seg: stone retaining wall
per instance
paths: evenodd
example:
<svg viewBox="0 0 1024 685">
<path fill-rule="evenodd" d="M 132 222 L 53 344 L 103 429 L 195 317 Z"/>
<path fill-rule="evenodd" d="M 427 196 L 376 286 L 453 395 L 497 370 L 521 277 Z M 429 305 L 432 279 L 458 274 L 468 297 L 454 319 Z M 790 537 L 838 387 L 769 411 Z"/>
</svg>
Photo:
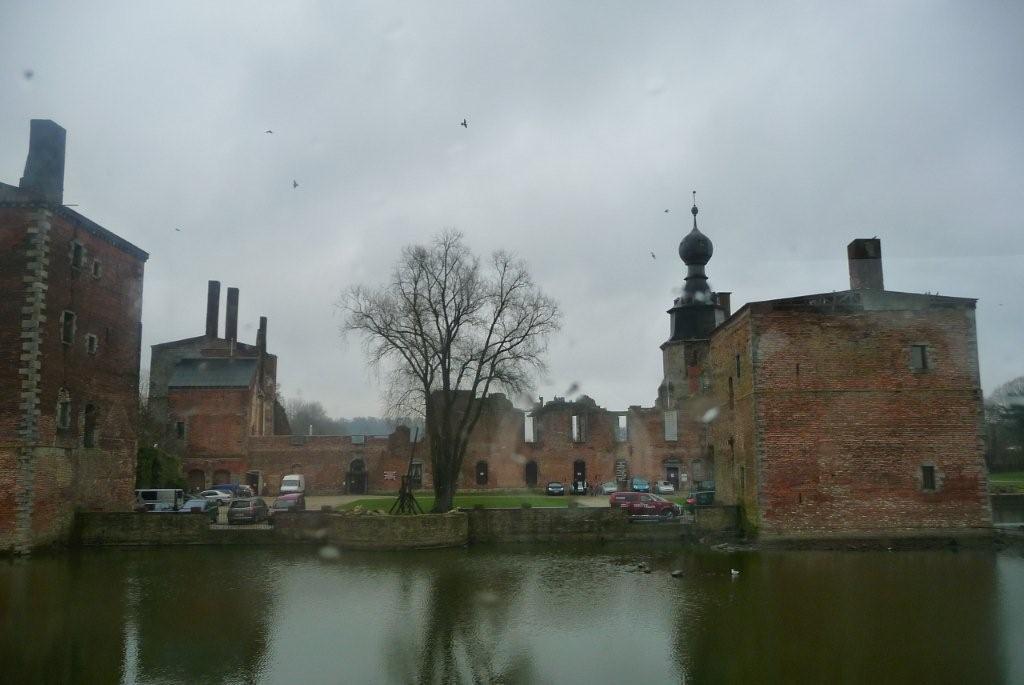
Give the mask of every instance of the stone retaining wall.
<svg viewBox="0 0 1024 685">
<path fill-rule="evenodd" d="M 363 514 L 338 514 L 318 512 L 297 512 L 280 516 L 275 519 L 275 536 L 283 540 L 298 541 L 321 541 L 346 549 L 389 550 L 442 548 L 463 546 L 468 543 L 469 533 L 468 517 L 462 511 L 436 515 L 398 516 Z"/>
</svg>

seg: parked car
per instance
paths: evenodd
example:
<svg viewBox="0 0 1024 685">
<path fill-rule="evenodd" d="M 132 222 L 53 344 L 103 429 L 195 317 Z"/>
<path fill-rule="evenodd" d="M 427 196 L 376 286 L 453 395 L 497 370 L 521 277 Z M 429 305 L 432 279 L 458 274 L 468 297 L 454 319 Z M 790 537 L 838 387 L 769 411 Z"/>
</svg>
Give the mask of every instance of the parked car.
<svg viewBox="0 0 1024 685">
<path fill-rule="evenodd" d="M 676 490 L 672 482 L 663 480 L 655 482 L 654 491 L 658 494 L 674 494 Z"/>
<path fill-rule="evenodd" d="M 600 494 L 605 495 L 610 495 L 618 490 L 618 484 L 615 482 L 606 482 L 600 485 Z"/>
<path fill-rule="evenodd" d="M 588 485 L 586 481 L 574 481 L 570 486 L 570 493 L 573 495 L 588 495 Z"/>
<path fill-rule="evenodd" d="M 643 517 L 651 517 L 655 516 L 665 519 L 670 519 L 680 515 L 682 511 L 678 505 L 664 498 L 654 494 L 638 492 L 617 492 L 610 496 L 610 505 L 622 509 L 632 516 Z"/>
<path fill-rule="evenodd" d="M 219 505 L 224 504 L 228 504 L 232 498 L 232 493 L 219 490 L 204 490 L 198 494 L 198 496 L 207 499 L 214 501 Z"/>
<path fill-rule="evenodd" d="M 188 500 L 179 510 L 180 513 L 192 513 L 197 510 L 201 513 L 205 513 L 212 523 L 217 523 L 219 512 L 218 504 L 215 500 L 202 497 L 198 497 Z"/>
<path fill-rule="evenodd" d="M 280 485 L 279 492 L 282 495 L 290 493 L 304 493 L 306 488 L 306 482 L 304 476 L 299 474 L 293 474 L 289 475 L 285 475 L 282 480 Z"/>
<path fill-rule="evenodd" d="M 180 489 L 136 489 L 136 501 L 144 506 L 146 511 L 162 512 L 179 510 L 184 503 L 185 499 L 184 491 Z"/>
<path fill-rule="evenodd" d="M 282 495 L 276 498 L 269 511 L 270 515 L 280 514 L 286 512 L 303 511 L 306 509 L 305 496 L 301 493 L 291 493 Z"/>
<path fill-rule="evenodd" d="M 552 481 L 547 484 L 546 489 L 546 494 L 551 495 L 564 495 L 566 490 L 564 485 L 560 482 L 556 481 Z"/>
<path fill-rule="evenodd" d="M 708 506 L 714 504 L 715 490 L 704 490 L 702 491 L 694 491 L 689 493 L 686 501 L 689 506 Z"/>
<path fill-rule="evenodd" d="M 230 494 L 232 498 L 243 498 L 252 497 L 254 494 L 248 485 L 237 483 L 229 483 L 225 484 L 220 484 L 212 486 L 211 490 L 221 491 Z"/>
<path fill-rule="evenodd" d="M 636 492 L 642 492 L 647 493 L 651 492 L 650 482 L 642 478 L 634 477 L 631 481 L 631 491 Z"/>
<path fill-rule="evenodd" d="M 227 511 L 227 519 L 229 524 L 240 523 L 257 523 L 267 520 L 269 516 L 269 509 L 265 501 L 261 498 L 245 498 L 232 500 Z"/>
</svg>

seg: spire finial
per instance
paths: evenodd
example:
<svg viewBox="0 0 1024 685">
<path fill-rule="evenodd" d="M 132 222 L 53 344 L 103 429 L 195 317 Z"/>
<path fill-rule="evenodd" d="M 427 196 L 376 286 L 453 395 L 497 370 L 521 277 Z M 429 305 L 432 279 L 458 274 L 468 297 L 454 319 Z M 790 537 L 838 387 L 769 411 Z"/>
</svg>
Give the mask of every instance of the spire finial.
<svg viewBox="0 0 1024 685">
<path fill-rule="evenodd" d="M 694 229 L 697 229 L 696 218 L 698 213 L 698 209 L 696 205 L 696 198 L 695 200 L 696 190 L 692 191 L 693 201 L 693 205 L 691 209 L 691 212 L 694 218 Z"/>
</svg>

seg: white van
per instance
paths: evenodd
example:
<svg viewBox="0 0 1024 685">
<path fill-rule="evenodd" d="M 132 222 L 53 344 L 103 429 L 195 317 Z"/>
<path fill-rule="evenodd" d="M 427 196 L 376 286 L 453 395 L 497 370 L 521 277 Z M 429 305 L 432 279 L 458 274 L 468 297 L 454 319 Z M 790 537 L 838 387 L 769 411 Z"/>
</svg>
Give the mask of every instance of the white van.
<svg viewBox="0 0 1024 685">
<path fill-rule="evenodd" d="M 292 474 L 283 476 L 279 490 L 279 494 L 300 493 L 304 493 L 306 488 L 306 484 L 304 476 L 299 474 Z"/>
<path fill-rule="evenodd" d="M 139 489 L 135 491 L 136 493 L 136 503 L 140 506 L 144 506 L 147 511 L 178 511 L 184 503 L 185 499 L 183 490 L 179 489 Z"/>
</svg>

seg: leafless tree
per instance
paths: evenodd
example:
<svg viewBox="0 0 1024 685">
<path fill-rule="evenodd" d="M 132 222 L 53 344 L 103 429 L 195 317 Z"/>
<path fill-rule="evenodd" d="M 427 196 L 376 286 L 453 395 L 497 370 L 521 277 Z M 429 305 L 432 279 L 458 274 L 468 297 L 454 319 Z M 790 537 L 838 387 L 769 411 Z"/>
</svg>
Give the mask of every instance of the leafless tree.
<svg viewBox="0 0 1024 685">
<path fill-rule="evenodd" d="M 344 294 L 339 304 L 345 315 L 341 333 L 358 333 L 363 339 L 369 361 L 388 376 L 386 399 L 390 411 L 425 416 L 435 495 L 434 512 L 450 511 L 468 441 L 482 411 L 487 393 L 500 389 L 515 396 L 530 387 L 530 373 L 541 371 L 548 336 L 559 328 L 560 308 L 534 284 L 523 261 L 504 251 L 494 252 L 484 267 L 465 245 L 461 232 L 444 231 L 428 245 L 405 246 L 388 284 L 377 287 L 355 286 Z"/>
</svg>

